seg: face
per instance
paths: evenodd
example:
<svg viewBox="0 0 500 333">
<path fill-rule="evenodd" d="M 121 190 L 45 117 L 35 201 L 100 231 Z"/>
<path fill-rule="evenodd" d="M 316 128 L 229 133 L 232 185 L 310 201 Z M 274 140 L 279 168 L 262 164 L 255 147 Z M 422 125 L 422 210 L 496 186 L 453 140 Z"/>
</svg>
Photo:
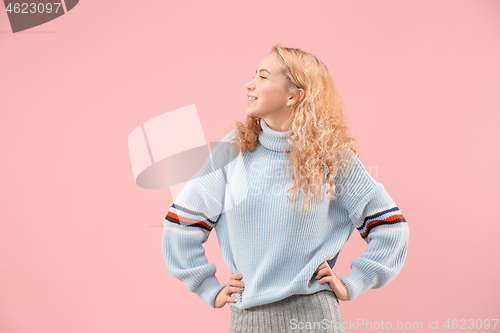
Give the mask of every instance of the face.
<svg viewBox="0 0 500 333">
<path fill-rule="evenodd" d="M 257 100 L 248 100 L 247 114 L 253 117 L 263 118 L 272 130 L 283 131 L 281 125 L 287 120 L 290 115 L 291 111 L 290 107 L 294 101 L 290 99 L 291 95 L 286 88 L 286 77 L 278 66 L 275 53 L 269 53 L 262 61 L 256 71 L 255 77 L 246 85 L 247 91 L 247 96 L 255 97 Z"/>
</svg>

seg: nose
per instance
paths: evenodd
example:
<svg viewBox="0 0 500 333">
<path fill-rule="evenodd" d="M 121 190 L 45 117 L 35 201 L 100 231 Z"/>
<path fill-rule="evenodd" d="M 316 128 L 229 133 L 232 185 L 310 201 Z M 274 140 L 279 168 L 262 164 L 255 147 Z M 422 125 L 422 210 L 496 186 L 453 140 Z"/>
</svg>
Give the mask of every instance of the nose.
<svg viewBox="0 0 500 333">
<path fill-rule="evenodd" d="M 253 79 L 246 84 L 246 89 L 251 90 L 253 90 L 255 87 L 253 83 Z"/>
</svg>

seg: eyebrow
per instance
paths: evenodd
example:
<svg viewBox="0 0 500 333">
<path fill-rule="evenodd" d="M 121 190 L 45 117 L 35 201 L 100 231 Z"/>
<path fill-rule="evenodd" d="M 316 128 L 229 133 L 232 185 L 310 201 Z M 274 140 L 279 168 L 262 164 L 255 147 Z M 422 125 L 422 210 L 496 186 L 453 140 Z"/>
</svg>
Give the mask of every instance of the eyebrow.
<svg viewBox="0 0 500 333">
<path fill-rule="evenodd" d="M 260 69 L 260 73 L 261 71 L 265 71 L 268 72 L 271 76 L 272 74 L 266 69 Z M 257 69 L 256 72 L 257 74 Z"/>
</svg>

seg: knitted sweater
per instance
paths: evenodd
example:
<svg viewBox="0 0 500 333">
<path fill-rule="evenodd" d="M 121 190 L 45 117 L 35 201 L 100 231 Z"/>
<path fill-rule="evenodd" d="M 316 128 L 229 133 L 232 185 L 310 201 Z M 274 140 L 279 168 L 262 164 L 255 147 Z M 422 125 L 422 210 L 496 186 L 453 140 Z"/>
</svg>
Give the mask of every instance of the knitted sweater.
<svg viewBox="0 0 500 333">
<path fill-rule="evenodd" d="M 380 288 L 394 279 L 402 268 L 406 257 L 409 233 L 407 222 L 399 209 L 381 184 L 373 179 L 353 152 L 349 149 L 354 161 L 343 171 L 340 182 L 336 182 L 335 201 L 325 196 L 329 186 L 325 186 L 323 202 L 316 202 L 313 197 L 308 203 L 309 213 L 301 210 L 305 197 L 299 194 L 293 209 L 285 192 L 294 186 L 290 172 L 285 176 L 286 157 L 283 151 L 287 144 L 287 132 L 275 132 L 261 119 L 262 130 L 259 135 L 259 143 L 254 151 L 247 151 L 243 154 L 234 152 L 228 142 L 236 135 L 237 130 L 231 131 L 212 151 L 201 170 L 188 181 L 174 202 L 164 220 L 162 250 L 166 266 L 173 276 L 184 282 L 189 289 L 214 308 L 216 295 L 224 287 L 215 276 L 216 266 L 207 260 L 202 244 L 207 240 L 211 231 L 215 229 L 224 261 L 231 272 L 243 274 L 244 292 L 231 294 L 237 301 L 228 304 L 243 309 L 278 301 L 294 294 L 311 294 L 325 289 L 333 291 L 328 283 L 320 283 L 315 274 L 317 267 L 326 260 L 333 268 L 341 248 L 356 228 L 368 245 L 362 255 L 352 261 L 350 274 L 340 278 L 346 286 L 351 301 L 370 288 Z"/>
</svg>

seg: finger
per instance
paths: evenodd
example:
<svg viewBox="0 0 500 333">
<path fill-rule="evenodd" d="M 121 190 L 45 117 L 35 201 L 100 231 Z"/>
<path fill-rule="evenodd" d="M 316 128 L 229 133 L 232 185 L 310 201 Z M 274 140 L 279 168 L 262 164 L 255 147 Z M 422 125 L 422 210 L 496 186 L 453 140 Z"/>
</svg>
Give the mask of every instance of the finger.
<svg viewBox="0 0 500 333">
<path fill-rule="evenodd" d="M 230 286 L 228 287 L 229 293 L 234 292 L 240 292 L 244 291 L 244 287 L 241 287 L 236 285 L 234 286 Z"/>
<path fill-rule="evenodd" d="M 244 290 L 244 288 L 238 287 L 231 287 L 233 291 L 233 292 L 242 293 Z"/>
<path fill-rule="evenodd" d="M 323 270 L 324 265 L 323 267 L 323 264 L 319 266 L 318 267 L 315 272 L 317 274 L 322 268 Z"/>
<path fill-rule="evenodd" d="M 230 286 L 244 288 L 244 282 L 242 282 L 238 280 L 230 280 L 229 282 Z"/>
<path fill-rule="evenodd" d="M 320 278 L 324 276 L 330 276 L 332 271 L 327 268 L 322 268 L 324 269 L 319 270 L 317 276 L 317 278 Z"/>
<path fill-rule="evenodd" d="M 228 296 L 227 300 L 228 299 L 227 303 L 228 302 L 232 302 L 233 303 L 237 302 L 237 299 L 232 297 Z"/>
<path fill-rule="evenodd" d="M 323 268 L 324 266 L 325 268 L 325 262 L 324 262 L 320 264 L 317 269 L 318 269 L 318 270 Z"/>
<path fill-rule="evenodd" d="M 241 279 L 240 276 L 242 274 L 238 273 L 234 273 L 230 275 L 230 279 L 231 278 L 236 280 Z"/>
<path fill-rule="evenodd" d="M 327 276 L 322 278 L 318 281 L 321 283 L 325 283 L 332 282 L 332 278 L 331 276 Z"/>
</svg>

